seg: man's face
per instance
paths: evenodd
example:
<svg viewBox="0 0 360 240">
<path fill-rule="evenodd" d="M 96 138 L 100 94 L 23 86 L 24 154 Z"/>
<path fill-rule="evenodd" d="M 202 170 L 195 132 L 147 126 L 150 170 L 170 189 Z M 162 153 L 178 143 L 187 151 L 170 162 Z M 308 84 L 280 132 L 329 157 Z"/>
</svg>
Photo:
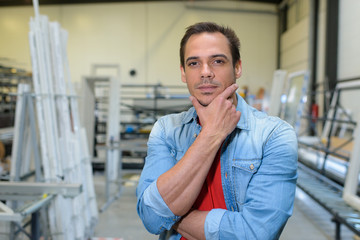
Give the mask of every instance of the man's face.
<svg viewBox="0 0 360 240">
<path fill-rule="evenodd" d="M 227 38 L 221 33 L 206 33 L 196 34 L 191 36 L 186 44 L 184 56 L 184 67 L 180 67 L 182 73 L 181 77 L 183 82 L 187 84 L 190 94 L 196 98 L 203 106 L 207 106 L 217 96 L 229 86 L 236 82 L 236 79 L 241 76 L 241 60 L 235 64 L 235 68 L 233 67 L 232 56 Z M 236 105 L 236 97 L 234 93 L 232 97 L 234 101 Z"/>
</svg>

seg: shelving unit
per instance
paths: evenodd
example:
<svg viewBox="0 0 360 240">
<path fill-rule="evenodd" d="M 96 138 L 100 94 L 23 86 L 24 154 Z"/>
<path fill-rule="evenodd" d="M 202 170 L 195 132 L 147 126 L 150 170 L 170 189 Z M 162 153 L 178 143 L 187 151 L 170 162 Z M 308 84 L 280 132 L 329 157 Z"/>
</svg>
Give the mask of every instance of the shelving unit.
<svg viewBox="0 0 360 240">
<path fill-rule="evenodd" d="M 120 145 L 122 156 L 122 164 L 124 169 L 141 169 L 144 163 L 144 158 L 146 155 L 146 145 L 147 139 L 153 125 L 158 118 L 167 114 L 180 112 L 186 110 L 192 106 L 189 100 L 189 95 L 185 86 L 165 86 L 160 84 L 144 85 L 122 84 L 120 91 L 121 98 L 119 111 L 120 115 Z M 95 108 L 94 113 L 95 117 L 94 132 L 94 159 L 93 164 L 94 168 L 103 168 L 105 153 L 102 147 L 106 144 L 106 137 L 108 105 L 108 82 L 102 82 L 95 83 Z"/>
<path fill-rule="evenodd" d="M 0 65 L 0 128 L 12 127 L 13 125 L 14 116 L 16 103 L 16 99 L 17 87 L 19 83 L 31 83 L 31 75 L 23 70 L 19 69 L 12 68 L 6 67 Z"/>
<path fill-rule="evenodd" d="M 15 115 L 15 109 L 16 105 L 17 93 L 18 84 L 22 83 L 26 83 L 30 84 L 32 78 L 30 74 L 24 70 L 0 65 L 0 141 L 4 148 L 5 154 L 4 159 L 0 159 L 1 168 L 0 169 L 0 177 L 6 175 L 8 163 L 5 162 L 6 157 L 10 156 L 12 148 L 13 134 L 13 130 Z"/>
<path fill-rule="evenodd" d="M 354 146 L 354 140 L 357 136 L 353 133 L 358 121 L 350 109 L 345 108 L 343 101 L 345 101 L 344 95 L 358 95 L 360 88 L 360 81 L 354 82 L 339 83 L 337 88 L 334 92 L 333 98 L 328 108 L 328 112 L 322 116 L 315 116 L 315 112 L 310 112 L 301 118 L 308 123 L 308 127 L 307 132 L 302 133 L 298 136 L 299 148 L 299 161 L 340 184 L 344 184 L 349 162 Z M 314 135 L 306 134 L 308 132 Z M 320 95 L 319 91 L 316 95 Z M 327 95 L 327 92 L 322 93 Z"/>
</svg>

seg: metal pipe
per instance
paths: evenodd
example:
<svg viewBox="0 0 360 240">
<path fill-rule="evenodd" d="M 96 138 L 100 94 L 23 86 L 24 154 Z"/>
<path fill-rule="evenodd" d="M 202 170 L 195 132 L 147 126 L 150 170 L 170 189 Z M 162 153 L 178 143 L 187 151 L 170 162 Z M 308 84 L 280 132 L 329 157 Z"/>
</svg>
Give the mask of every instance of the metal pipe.
<svg viewBox="0 0 360 240">
<path fill-rule="evenodd" d="M 24 216 L 24 217 L 37 211 L 44 206 L 49 203 L 50 203 L 51 200 L 55 198 L 55 195 L 47 195 L 46 197 L 42 199 L 20 212 L 21 215 Z"/>
<path fill-rule="evenodd" d="M 277 11 L 263 10 L 244 9 L 234 8 L 230 8 L 214 7 L 198 6 L 186 4 L 185 7 L 187 9 L 197 10 L 204 11 L 217 11 L 234 12 L 238 12 L 256 14 L 263 14 L 276 15 L 278 14 Z"/>
</svg>

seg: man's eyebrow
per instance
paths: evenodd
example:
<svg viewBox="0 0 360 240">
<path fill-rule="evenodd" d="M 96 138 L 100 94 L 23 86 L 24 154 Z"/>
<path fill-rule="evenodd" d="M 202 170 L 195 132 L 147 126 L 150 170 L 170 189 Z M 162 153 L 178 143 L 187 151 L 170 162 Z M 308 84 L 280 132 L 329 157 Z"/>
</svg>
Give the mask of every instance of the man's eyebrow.
<svg viewBox="0 0 360 240">
<path fill-rule="evenodd" d="M 226 55 L 222 54 L 217 54 L 213 55 L 210 57 L 214 58 L 218 57 L 222 57 L 228 60 L 228 57 Z"/>
<path fill-rule="evenodd" d="M 213 54 L 215 55 L 211 55 L 210 58 L 222 57 L 228 60 L 228 57 L 224 54 Z M 185 62 L 186 63 L 191 60 L 195 60 L 200 58 L 197 56 L 190 56 L 192 57 L 188 57 Z"/>
<path fill-rule="evenodd" d="M 188 57 L 185 62 L 186 63 L 191 60 L 199 59 L 199 57 L 197 56 L 191 56 L 193 57 Z"/>
</svg>

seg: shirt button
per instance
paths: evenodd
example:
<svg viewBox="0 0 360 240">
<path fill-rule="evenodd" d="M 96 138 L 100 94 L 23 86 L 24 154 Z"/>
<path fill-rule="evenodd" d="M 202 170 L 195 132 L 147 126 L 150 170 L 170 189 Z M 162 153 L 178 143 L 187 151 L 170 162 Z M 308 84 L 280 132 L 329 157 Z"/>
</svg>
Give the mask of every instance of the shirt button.
<svg viewBox="0 0 360 240">
<path fill-rule="evenodd" d="M 193 136 L 195 139 L 197 136 L 197 134 L 195 132 Z"/>
<path fill-rule="evenodd" d="M 251 171 L 252 170 L 254 169 L 254 165 L 252 163 L 250 166 Z"/>
</svg>

